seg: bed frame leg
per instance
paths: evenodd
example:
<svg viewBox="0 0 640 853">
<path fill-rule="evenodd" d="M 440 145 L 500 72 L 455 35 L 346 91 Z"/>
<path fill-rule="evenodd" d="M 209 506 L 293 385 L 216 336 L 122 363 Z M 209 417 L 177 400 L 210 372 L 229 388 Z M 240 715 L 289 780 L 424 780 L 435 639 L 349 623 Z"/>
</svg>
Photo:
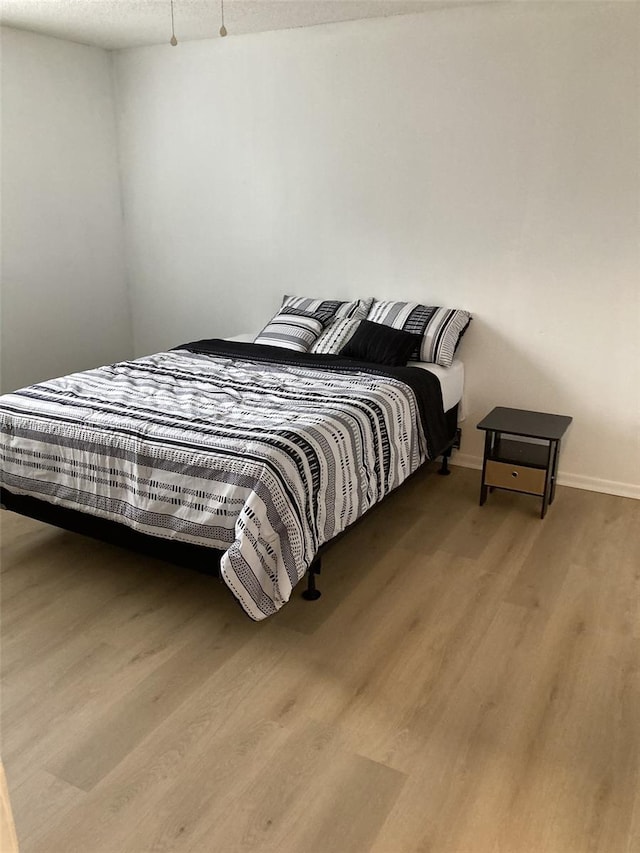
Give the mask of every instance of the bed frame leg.
<svg viewBox="0 0 640 853">
<path fill-rule="evenodd" d="M 450 446 L 442 455 L 442 460 L 440 468 L 437 473 L 443 476 L 447 476 L 451 474 L 448 464 L 450 458 L 452 453 L 452 447 Z"/>
<path fill-rule="evenodd" d="M 316 574 L 320 574 L 321 568 L 321 559 L 317 556 L 307 571 L 307 588 L 302 592 L 302 596 L 305 600 L 312 601 L 316 600 L 321 597 L 322 593 L 316 588 L 315 579 Z"/>
</svg>

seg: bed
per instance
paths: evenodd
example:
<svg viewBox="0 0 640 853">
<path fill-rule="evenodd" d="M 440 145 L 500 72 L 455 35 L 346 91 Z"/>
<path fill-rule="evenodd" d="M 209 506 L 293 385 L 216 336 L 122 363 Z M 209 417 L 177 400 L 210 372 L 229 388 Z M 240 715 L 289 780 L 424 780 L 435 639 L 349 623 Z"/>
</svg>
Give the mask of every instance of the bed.
<svg viewBox="0 0 640 853">
<path fill-rule="evenodd" d="M 455 440 L 459 400 L 445 412 L 442 389 L 448 386 L 448 404 L 460 389 L 461 367 L 447 373 L 449 384 L 436 371 L 412 366 L 385 366 L 336 355 L 321 355 L 242 341 L 204 340 L 183 345 L 177 349 L 40 383 L 0 397 L 1 480 L 3 507 L 55 524 L 218 574 L 249 617 L 259 621 L 277 612 L 289 599 L 296 584 L 307 574 L 309 598 L 315 597 L 313 580 L 321 550 L 432 458 L 449 454 Z"/>
</svg>

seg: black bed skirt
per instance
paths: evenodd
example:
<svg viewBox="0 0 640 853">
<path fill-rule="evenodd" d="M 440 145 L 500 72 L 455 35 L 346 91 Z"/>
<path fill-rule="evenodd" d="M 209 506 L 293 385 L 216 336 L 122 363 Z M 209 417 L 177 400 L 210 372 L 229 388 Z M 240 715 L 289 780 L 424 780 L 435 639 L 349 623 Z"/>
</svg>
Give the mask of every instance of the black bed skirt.
<svg viewBox="0 0 640 853">
<path fill-rule="evenodd" d="M 136 531 L 120 523 L 45 502 L 29 496 L 16 495 L 0 487 L 0 501 L 4 509 L 21 514 L 66 530 L 93 538 L 205 574 L 219 577 L 219 562 L 223 552 L 217 549 L 160 538 Z M 445 414 L 450 441 L 441 453 L 452 447 L 456 439 L 458 414 L 458 405 Z"/>
<path fill-rule="evenodd" d="M 223 551 L 178 541 L 159 538 L 136 531 L 120 523 L 56 505 L 27 496 L 16 495 L 3 488 L 0 491 L 0 500 L 4 508 L 69 531 L 87 536 L 203 573 L 219 576 L 219 561 Z"/>
</svg>

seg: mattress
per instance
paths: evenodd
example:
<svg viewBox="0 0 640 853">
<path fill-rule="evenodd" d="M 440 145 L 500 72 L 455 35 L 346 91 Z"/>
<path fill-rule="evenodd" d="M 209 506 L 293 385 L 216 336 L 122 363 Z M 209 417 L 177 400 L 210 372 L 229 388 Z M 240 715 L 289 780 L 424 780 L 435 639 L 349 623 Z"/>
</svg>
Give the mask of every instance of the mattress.
<svg viewBox="0 0 640 853">
<path fill-rule="evenodd" d="M 464 386 L 464 363 L 458 359 L 454 359 L 451 366 L 447 368 L 436 364 L 420 362 L 409 362 L 408 366 L 428 371 L 436 376 L 440 383 L 442 394 L 444 411 L 447 412 L 462 401 Z M 249 342 L 253 341 L 256 335 L 255 333 L 244 333 L 225 339 L 230 341 Z M 459 412 L 459 421 L 463 418 L 462 411 Z"/>
<path fill-rule="evenodd" d="M 435 375 L 439 380 L 442 392 L 444 410 L 448 411 L 458 404 L 462 401 L 464 385 L 464 365 L 462 361 L 458 359 L 454 359 L 450 367 L 445 367 L 435 364 L 420 362 L 409 362 L 408 365 L 417 369 L 425 370 Z"/>
</svg>

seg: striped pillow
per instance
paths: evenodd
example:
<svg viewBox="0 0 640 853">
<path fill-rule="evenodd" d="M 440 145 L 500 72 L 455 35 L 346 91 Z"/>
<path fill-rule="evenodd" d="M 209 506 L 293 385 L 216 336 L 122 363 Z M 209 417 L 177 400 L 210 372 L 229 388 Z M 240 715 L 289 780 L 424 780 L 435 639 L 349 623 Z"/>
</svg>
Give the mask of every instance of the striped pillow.
<svg viewBox="0 0 640 853">
<path fill-rule="evenodd" d="M 311 352 L 319 354 L 338 354 L 354 332 L 355 328 L 344 323 L 349 320 L 365 320 L 374 300 L 370 298 L 341 303 L 333 318 L 313 346 Z"/>
<path fill-rule="evenodd" d="M 275 346 L 301 352 L 308 352 L 323 330 L 324 324 L 322 317 L 310 312 L 301 311 L 295 312 L 290 309 L 285 309 L 275 316 L 254 339 L 254 343 Z"/>
<path fill-rule="evenodd" d="M 283 301 L 281 310 L 287 308 L 326 315 L 330 318 L 346 318 L 356 316 L 360 319 L 365 319 L 373 302 L 373 297 L 351 301 L 325 300 L 285 295 Z"/>
<path fill-rule="evenodd" d="M 421 335 L 420 346 L 411 354 L 411 360 L 440 364 L 445 367 L 450 367 L 459 341 L 471 320 L 471 315 L 464 310 L 425 306 L 415 302 L 375 301 L 368 314 L 368 320 Z"/>
<path fill-rule="evenodd" d="M 340 353 L 342 349 L 351 339 L 362 319 L 358 317 L 351 318 L 347 317 L 345 318 L 336 318 L 328 325 L 320 336 L 315 342 L 312 347 L 311 352 L 317 354 L 336 354 Z"/>
</svg>

